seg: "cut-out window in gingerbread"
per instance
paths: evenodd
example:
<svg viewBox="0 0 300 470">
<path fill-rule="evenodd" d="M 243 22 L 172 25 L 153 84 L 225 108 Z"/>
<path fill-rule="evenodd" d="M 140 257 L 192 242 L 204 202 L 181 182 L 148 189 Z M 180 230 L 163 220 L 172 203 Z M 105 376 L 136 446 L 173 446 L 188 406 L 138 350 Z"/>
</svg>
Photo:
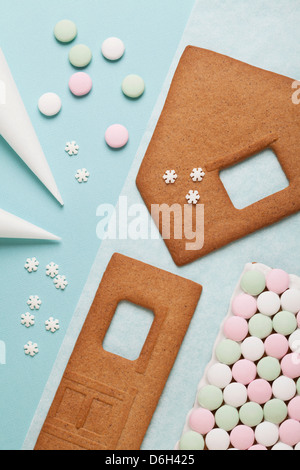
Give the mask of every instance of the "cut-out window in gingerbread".
<svg viewBox="0 0 300 470">
<path fill-rule="evenodd" d="M 192 168 L 202 167 L 206 175 L 201 183 L 194 183 L 193 190 L 198 190 L 205 210 L 204 247 L 194 251 L 187 249 L 185 239 L 164 240 L 176 264 L 183 265 L 296 212 L 300 210 L 300 106 L 293 103 L 293 79 L 262 70 L 217 53 L 189 46 L 183 54 L 176 72 L 163 110 L 137 177 L 137 186 L 149 210 L 155 204 L 186 204 L 185 196 L 191 188 L 189 176 Z M 290 184 L 287 188 L 241 210 L 234 207 L 220 178 L 220 172 L 268 148 L 273 150 Z M 165 185 L 161 178 L 166 168 L 175 168 L 179 176 L 175 185 Z"/>
</svg>

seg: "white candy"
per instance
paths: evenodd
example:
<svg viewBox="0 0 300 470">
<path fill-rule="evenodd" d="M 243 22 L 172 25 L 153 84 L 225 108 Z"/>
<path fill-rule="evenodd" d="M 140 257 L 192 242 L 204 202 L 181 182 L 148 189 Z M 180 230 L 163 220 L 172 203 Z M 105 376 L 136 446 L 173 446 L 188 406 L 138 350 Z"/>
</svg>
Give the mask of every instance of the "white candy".
<svg viewBox="0 0 300 470">
<path fill-rule="evenodd" d="M 114 37 L 110 37 L 103 42 L 102 47 L 102 53 L 105 58 L 112 61 L 119 60 L 124 54 L 125 50 L 125 46 L 123 42 L 123 41 L 118 38 Z"/>
<path fill-rule="evenodd" d="M 285 444 L 280 442 L 281 443 L 276 444 L 272 449 L 274 451 L 293 451 L 294 449 L 288 445 Z"/>
<path fill-rule="evenodd" d="M 279 429 L 276 425 L 269 422 L 263 422 L 257 426 L 255 432 L 255 436 L 257 443 L 262 445 L 266 447 L 271 447 L 275 445 L 278 441 L 279 437 Z"/>
<path fill-rule="evenodd" d="M 255 362 L 261 359 L 265 353 L 265 349 L 263 341 L 262 341 L 258 338 L 254 337 L 250 337 L 245 339 L 241 346 L 242 353 L 245 359 Z"/>
<path fill-rule="evenodd" d="M 291 312 L 295 314 L 299 312 L 300 310 L 300 290 L 296 289 L 289 289 L 282 295 L 281 299 L 281 303 L 283 310 Z"/>
<path fill-rule="evenodd" d="M 295 446 L 294 450 L 300 451 L 300 443 L 299 443 Z"/>
<path fill-rule="evenodd" d="M 289 338 L 289 343 L 290 349 L 294 352 L 300 352 L 300 329 L 297 329 Z"/>
<path fill-rule="evenodd" d="M 228 449 L 230 444 L 230 439 L 229 435 L 225 430 L 219 429 L 214 429 L 206 435 L 206 445 L 209 450 L 224 451 Z"/>
<path fill-rule="evenodd" d="M 280 297 L 275 293 L 270 291 L 262 293 L 257 300 L 258 310 L 263 314 L 268 316 L 272 316 L 279 312 L 281 304 L 280 299 Z"/>
<path fill-rule="evenodd" d="M 232 380 L 232 374 L 231 370 L 228 366 L 223 364 L 217 363 L 210 368 L 207 373 L 207 379 L 210 384 L 222 389 L 224 389 Z"/>
<path fill-rule="evenodd" d="M 60 98 L 57 94 L 53 93 L 46 93 L 40 97 L 38 104 L 38 109 L 39 107 L 40 112 L 46 116 L 51 117 L 56 115 L 60 112 L 62 105 L 61 99 Z"/>
<path fill-rule="evenodd" d="M 274 381 L 272 388 L 273 392 L 273 395 L 278 399 L 284 401 L 288 401 L 292 399 L 295 395 L 296 393 L 296 385 L 293 379 L 283 376 L 280 377 Z"/>
<path fill-rule="evenodd" d="M 235 408 L 238 408 L 242 406 L 246 403 L 247 399 L 247 390 L 245 386 L 241 384 L 237 383 L 232 383 L 225 388 L 224 393 L 224 400 L 226 404 L 231 406 Z"/>
</svg>

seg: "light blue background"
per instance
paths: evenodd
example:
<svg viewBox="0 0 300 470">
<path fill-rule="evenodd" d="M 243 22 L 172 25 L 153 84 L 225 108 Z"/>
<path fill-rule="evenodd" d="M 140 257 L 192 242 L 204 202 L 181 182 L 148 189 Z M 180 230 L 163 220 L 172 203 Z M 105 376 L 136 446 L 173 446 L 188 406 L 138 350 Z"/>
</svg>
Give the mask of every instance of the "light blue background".
<svg viewBox="0 0 300 470">
<path fill-rule="evenodd" d="M 0 241 L 0 340 L 5 341 L 7 349 L 7 366 L 0 366 L 0 449 L 17 449 L 21 447 L 91 267 L 100 243 L 96 236 L 96 207 L 102 203 L 116 203 L 142 136 L 181 37 L 194 2 L 187 0 L 0 0 L 0 46 L 5 54 L 46 154 L 65 202 L 65 208 L 61 208 L 1 138 L 0 141 L 0 207 L 61 236 L 64 241 L 60 244 L 26 242 Z M 68 61 L 68 52 L 71 46 L 57 43 L 52 33 L 57 20 L 69 18 L 77 22 L 79 33 L 75 43 L 86 43 L 93 51 L 93 61 L 87 70 L 93 79 L 94 89 L 88 97 L 76 99 L 68 91 L 68 80 L 74 70 Z M 116 122 L 124 124 L 130 132 L 130 142 L 123 151 L 111 151 L 104 143 L 104 133 L 107 127 Z M 146 93 L 138 102 L 127 100 L 121 93 L 121 80 L 129 73 L 138 73 L 146 80 Z M 50 90 L 61 95 L 63 106 L 61 114 L 54 119 L 43 118 L 37 109 L 38 98 Z M 126 44 L 126 56 L 117 63 L 109 63 L 100 55 L 101 43 L 109 36 L 120 36 Z M 26 302 L 30 294 L 38 294 L 44 303 L 36 316 L 36 327 L 27 331 L 20 323 L 20 316 L 28 310 Z M 56 291 L 52 281 L 45 276 L 45 265 L 52 261 L 60 264 L 60 273 L 67 276 L 69 285 L 65 292 Z M 34 360 L 24 356 L 23 346 L 29 339 L 39 343 L 40 353 Z M 61 320 L 61 330 L 54 335 L 45 332 L 44 323 L 51 315 Z M 76 140 L 81 147 L 78 157 L 71 158 L 63 151 L 68 140 Z M 30 275 L 24 269 L 26 258 L 36 256 L 40 263 L 39 271 Z M 88 184 L 79 185 L 74 177 L 77 169 L 85 167 L 91 172 Z"/>
</svg>

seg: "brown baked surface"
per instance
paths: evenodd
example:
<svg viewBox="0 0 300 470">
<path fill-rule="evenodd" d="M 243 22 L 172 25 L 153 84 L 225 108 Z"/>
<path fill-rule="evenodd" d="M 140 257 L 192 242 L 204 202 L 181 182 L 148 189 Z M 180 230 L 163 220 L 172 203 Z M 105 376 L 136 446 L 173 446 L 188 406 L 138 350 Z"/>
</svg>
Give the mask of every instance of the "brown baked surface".
<svg viewBox="0 0 300 470">
<path fill-rule="evenodd" d="M 198 190 L 205 210 L 205 239 L 203 248 L 195 251 L 186 250 L 186 239 L 174 239 L 171 232 L 171 239 L 165 241 L 175 263 L 180 266 L 195 260 L 231 242 L 299 211 L 300 205 L 300 107 L 292 103 L 292 79 L 262 70 L 214 52 L 194 47 L 187 47 L 181 59 L 173 80 L 165 105 L 137 177 L 137 186 L 149 210 L 152 204 L 186 204 L 185 197 L 189 190 Z M 234 207 L 219 176 L 220 170 L 233 165 L 267 148 L 271 148 L 275 153 L 290 183 L 289 187 L 242 210 Z M 203 181 L 195 183 L 190 178 L 190 171 L 201 166 L 207 174 Z M 174 169 L 178 175 L 177 183 L 167 185 L 162 177 L 167 169 Z M 191 210 L 196 211 L 195 205 Z"/>
<path fill-rule="evenodd" d="M 119 254 L 114 254 L 101 281 L 93 303 L 75 347 L 37 442 L 35 450 L 118 450 L 139 450 L 146 432 L 200 297 L 203 288 L 198 284 Z M 130 361 L 105 351 L 102 345 L 118 304 L 123 299 L 153 311 L 155 318 L 139 358 L 135 361 Z"/>
</svg>

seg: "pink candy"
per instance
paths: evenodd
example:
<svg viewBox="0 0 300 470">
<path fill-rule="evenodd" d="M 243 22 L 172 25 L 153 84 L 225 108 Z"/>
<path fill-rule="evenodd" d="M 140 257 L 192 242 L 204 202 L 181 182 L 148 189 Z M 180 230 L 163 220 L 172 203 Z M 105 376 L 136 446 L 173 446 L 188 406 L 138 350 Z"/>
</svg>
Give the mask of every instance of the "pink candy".
<svg viewBox="0 0 300 470">
<path fill-rule="evenodd" d="M 250 319 L 257 311 L 257 303 L 255 298 L 250 295 L 246 294 L 241 294 L 234 299 L 232 305 L 232 310 L 235 316 L 241 317 L 245 319 Z"/>
<path fill-rule="evenodd" d="M 283 443 L 288 445 L 290 446 L 294 446 L 300 442 L 300 424 L 298 421 L 294 420 L 286 420 L 280 427 L 279 434 L 280 432 L 280 438 Z"/>
<path fill-rule="evenodd" d="M 291 400 L 288 406 L 288 410 L 290 418 L 294 420 L 300 421 L 300 396 L 298 396 Z"/>
<path fill-rule="evenodd" d="M 292 353 L 284 357 L 281 363 L 281 366 L 283 374 L 284 375 L 292 379 L 295 379 L 300 377 L 300 354 L 296 353 Z"/>
<path fill-rule="evenodd" d="M 69 82 L 69 87 L 71 91 L 74 95 L 79 97 L 87 95 L 90 92 L 92 88 L 92 80 L 88 74 L 83 72 L 79 72 L 72 75 Z"/>
<path fill-rule="evenodd" d="M 203 409 L 198 409 L 194 410 L 191 414 L 189 420 L 189 424 L 192 430 L 204 435 L 208 434 L 214 427 L 215 425 L 215 420 L 214 416 L 210 411 Z"/>
<path fill-rule="evenodd" d="M 233 446 L 235 448 L 242 451 L 247 450 L 251 447 L 253 446 L 255 440 L 255 436 L 254 432 L 250 427 L 242 425 L 240 425 L 233 429 L 232 433 L 231 431 L 230 439 Z"/>
<path fill-rule="evenodd" d="M 238 342 L 240 342 L 244 340 L 248 334 L 248 324 L 246 320 L 240 317 L 235 316 L 230 318 L 225 322 L 224 329 L 225 336 L 229 339 Z"/>
<path fill-rule="evenodd" d="M 245 386 L 253 382 L 257 374 L 257 370 L 256 366 L 253 362 L 244 359 L 239 361 L 235 363 L 232 369 L 232 373 L 234 378 L 236 382 L 240 383 Z"/>
<path fill-rule="evenodd" d="M 112 148 L 118 149 L 124 147 L 127 143 L 129 139 L 129 135 L 128 131 L 124 126 L 119 124 L 116 124 L 111 126 L 106 130 L 105 137 L 106 143 Z"/>
<path fill-rule="evenodd" d="M 265 348 L 267 355 L 275 358 L 279 360 L 283 358 L 287 353 L 289 349 L 289 345 L 288 341 L 285 336 L 278 334 L 273 334 L 266 339 L 265 344 Z"/>
<path fill-rule="evenodd" d="M 268 381 L 261 379 L 259 379 L 254 381 L 249 385 L 248 390 L 248 394 L 250 401 L 254 402 L 260 405 L 262 405 L 268 402 L 271 398 L 273 393 L 272 392 L 272 388 Z"/>
<path fill-rule="evenodd" d="M 265 451 L 269 450 L 265 447 L 261 445 L 254 445 L 256 446 L 252 446 L 249 450 L 250 451 Z"/>
<path fill-rule="evenodd" d="M 289 275 L 284 271 L 280 269 L 273 269 L 267 276 L 266 281 L 268 290 L 272 291 L 279 295 L 286 291 L 289 287 L 290 282 Z"/>
</svg>

